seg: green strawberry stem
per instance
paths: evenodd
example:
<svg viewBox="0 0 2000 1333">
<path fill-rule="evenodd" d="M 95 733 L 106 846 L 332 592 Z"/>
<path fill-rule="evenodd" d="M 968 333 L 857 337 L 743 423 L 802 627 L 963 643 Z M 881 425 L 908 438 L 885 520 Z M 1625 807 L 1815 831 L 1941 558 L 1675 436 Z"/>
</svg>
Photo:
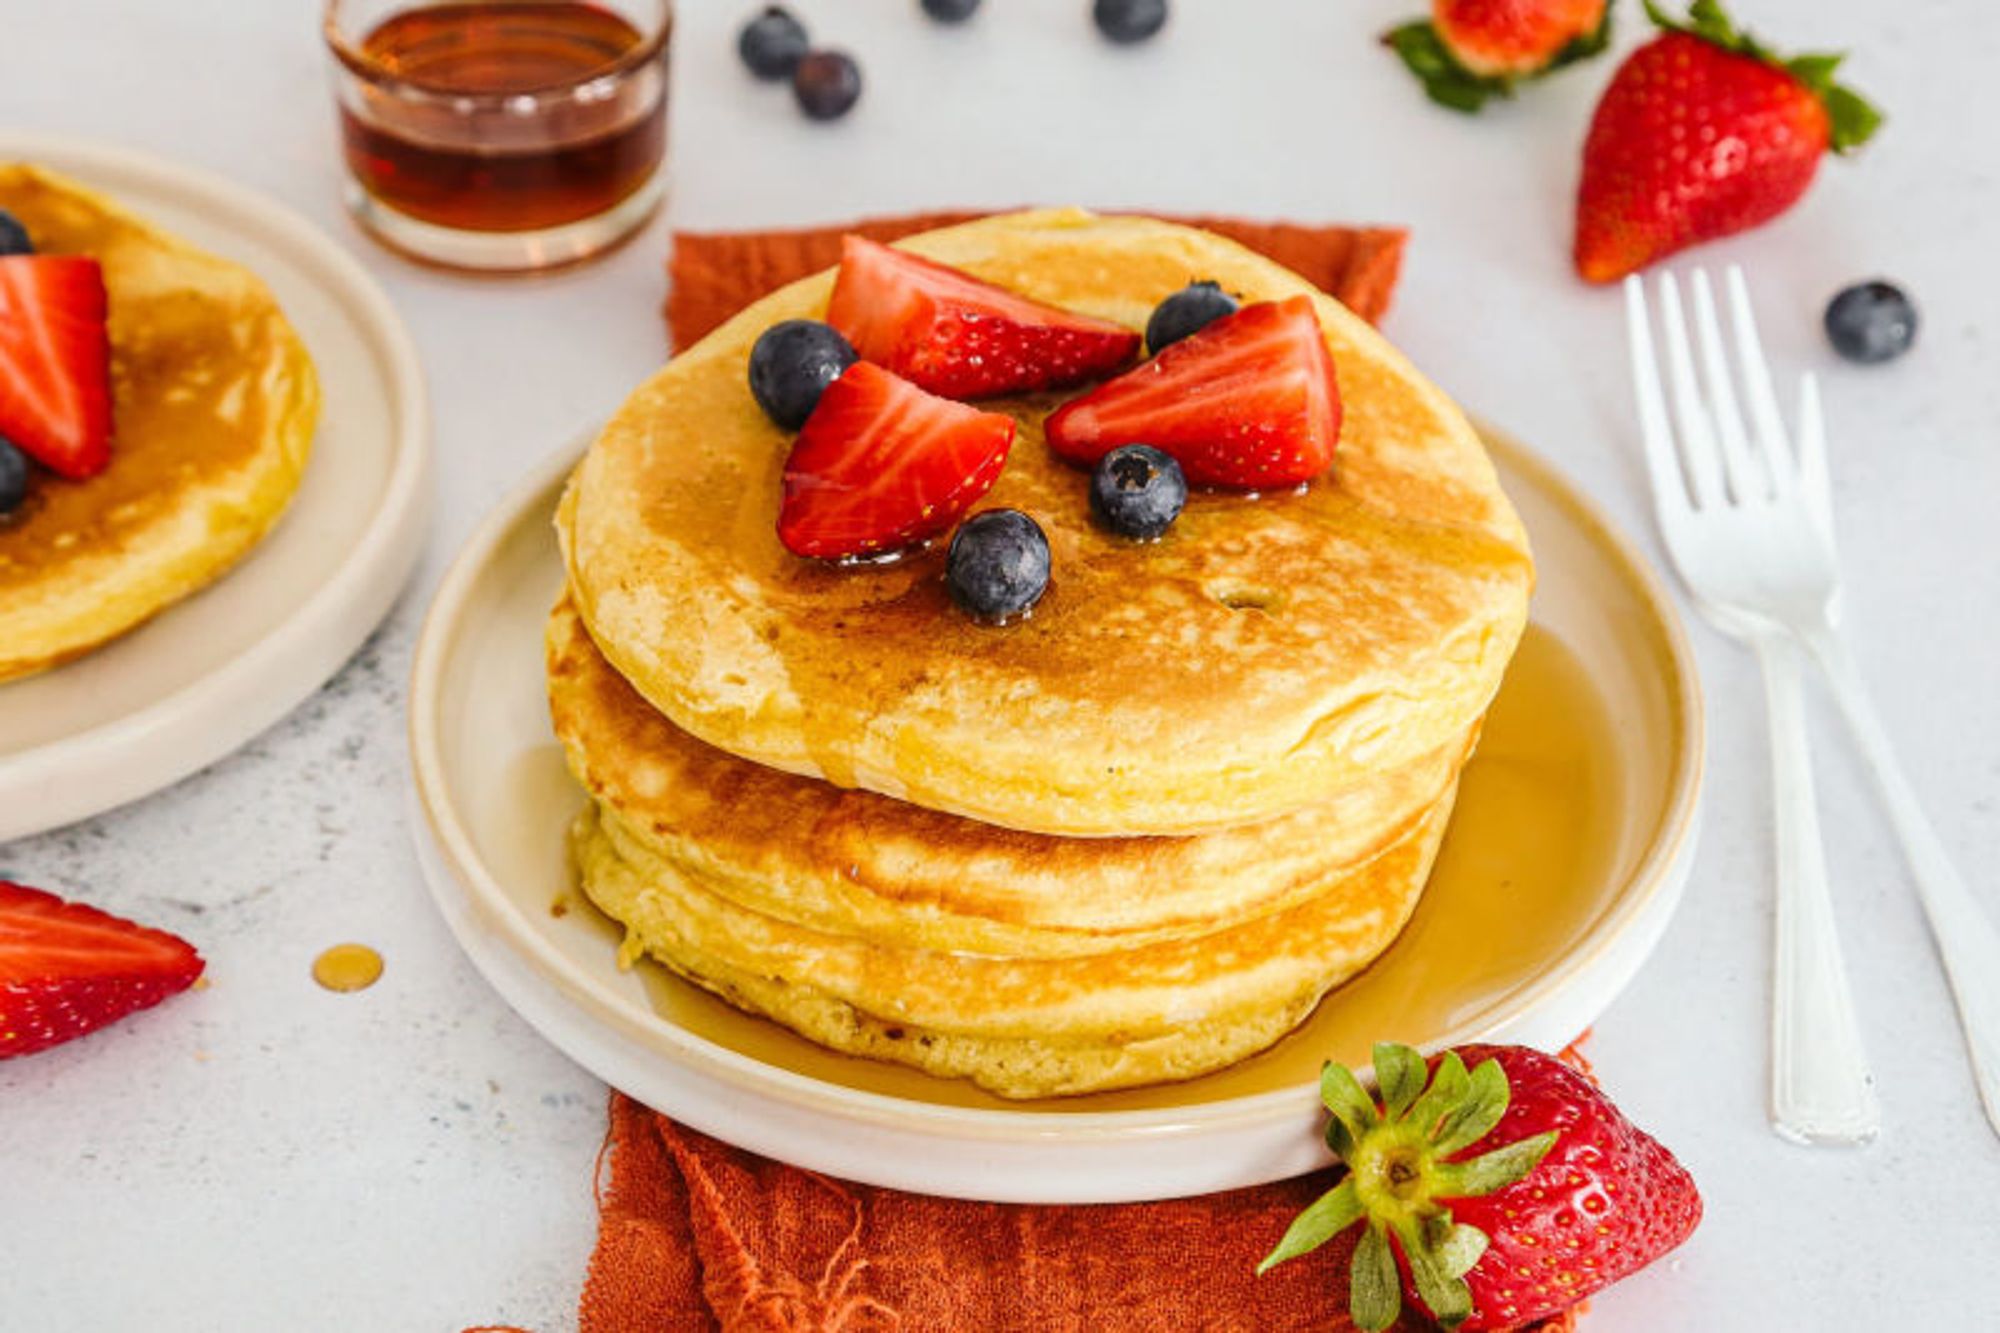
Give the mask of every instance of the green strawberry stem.
<svg viewBox="0 0 2000 1333">
<path fill-rule="evenodd" d="M 1491 1058 L 1469 1071 L 1456 1052 L 1447 1052 L 1428 1075 L 1423 1057 L 1409 1046 L 1382 1042 L 1372 1051 L 1379 1093 L 1372 1097 L 1348 1068 L 1330 1062 L 1322 1070 L 1321 1096 L 1330 1114 L 1326 1142 L 1349 1170 L 1343 1179 L 1297 1216 L 1257 1272 L 1315 1249 L 1360 1221 L 1367 1223 L 1350 1260 L 1350 1317 L 1362 1330 L 1386 1329 L 1401 1309 L 1398 1250 L 1426 1307 L 1449 1329 L 1472 1314 L 1471 1291 L 1464 1278 L 1488 1247 L 1488 1237 L 1474 1227 L 1454 1222 L 1447 1200 L 1488 1195 L 1527 1176 L 1550 1150 L 1558 1135 L 1552 1130 L 1461 1161 L 1453 1158 L 1491 1133 L 1507 1110 L 1510 1094 L 1504 1070 Z"/>
<path fill-rule="evenodd" d="M 1542 68 L 1530 75 L 1507 77 L 1477 74 L 1460 63 L 1430 20 L 1417 20 L 1399 25 L 1383 34 L 1382 42 L 1392 48 L 1419 80 L 1432 101 L 1463 113 L 1477 113 L 1491 97 L 1511 98 L 1518 83 L 1543 76 L 1604 51 L 1610 40 L 1612 6 L 1608 5 L 1596 30 L 1569 40 Z"/>
<path fill-rule="evenodd" d="M 1718 0 L 1692 0 L 1686 21 L 1677 21 L 1652 0 L 1641 0 L 1650 21 L 1663 30 L 1686 33 L 1732 53 L 1741 54 L 1787 72 L 1817 96 L 1827 111 L 1830 124 L 1830 148 L 1843 155 L 1871 139 L 1883 120 L 1881 111 L 1852 89 L 1835 81 L 1834 74 L 1846 53 L 1820 53 L 1784 58 L 1746 30 L 1739 29 Z"/>
</svg>

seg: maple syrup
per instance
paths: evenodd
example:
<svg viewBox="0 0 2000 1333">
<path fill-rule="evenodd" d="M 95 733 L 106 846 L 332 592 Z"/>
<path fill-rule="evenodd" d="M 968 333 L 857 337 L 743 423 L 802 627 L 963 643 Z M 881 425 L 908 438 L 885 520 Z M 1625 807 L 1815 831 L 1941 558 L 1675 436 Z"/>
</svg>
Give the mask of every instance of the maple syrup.
<svg viewBox="0 0 2000 1333">
<path fill-rule="evenodd" d="M 313 961 L 312 972 L 315 981 L 326 989 L 338 992 L 350 992 L 369 988 L 380 978 L 384 969 L 384 962 L 379 952 L 368 946 L 354 943 L 342 943 L 326 949 Z"/>
<path fill-rule="evenodd" d="M 662 0 L 651 33 L 618 11 L 582 0 L 468 0 L 392 11 L 358 38 L 343 37 L 330 17 L 328 38 L 344 70 L 337 74 L 343 150 L 356 190 L 351 200 L 358 216 L 391 243 L 429 258 L 478 267 L 530 267 L 577 258 L 618 238 L 594 234 L 575 244 L 541 238 L 532 247 L 449 245 L 449 233 L 540 234 L 616 215 L 618 236 L 640 222 L 656 196 L 666 134 L 665 49 L 670 23 Z"/>
</svg>

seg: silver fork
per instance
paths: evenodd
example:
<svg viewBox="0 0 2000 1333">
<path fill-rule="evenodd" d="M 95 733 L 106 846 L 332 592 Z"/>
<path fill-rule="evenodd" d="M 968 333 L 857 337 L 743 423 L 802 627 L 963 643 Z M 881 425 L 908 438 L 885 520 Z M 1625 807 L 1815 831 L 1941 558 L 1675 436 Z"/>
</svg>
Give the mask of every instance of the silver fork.
<svg viewBox="0 0 2000 1333">
<path fill-rule="evenodd" d="M 1628 323 L 1638 407 L 1659 520 L 1670 552 L 1702 611 L 1726 632 L 1750 642 L 1762 662 L 1771 717 L 1776 798 L 1778 884 L 1773 1019 L 1772 1124 L 1783 1136 L 1804 1142 L 1857 1143 L 1873 1137 L 1880 1120 L 1834 930 L 1813 796 L 1798 677 L 1799 648 L 1824 671 L 1899 834 L 1951 986 L 1987 1118 L 2000 1133 L 2000 937 L 1951 864 L 1895 757 L 1838 627 L 1841 604 L 1821 417 L 1814 379 L 1801 377 L 1797 455 L 1785 434 L 1740 269 L 1731 266 L 1726 277 L 1738 380 L 1750 407 L 1750 426 L 1740 411 L 1707 274 L 1691 275 L 1701 372 L 1698 384 L 1677 285 L 1670 274 L 1660 278 L 1661 326 L 1679 444 L 1665 406 L 1641 281 L 1626 280 Z"/>
<path fill-rule="evenodd" d="M 1706 618 L 1755 650 L 1762 669 L 1770 724 L 1776 831 L 1776 903 L 1770 1116 L 1776 1132 L 1799 1143 L 1856 1144 L 1875 1137 L 1880 1117 L 1835 928 L 1819 829 L 1801 693 L 1797 636 L 1801 628 L 1826 618 L 1837 584 L 1831 543 L 1806 494 L 1823 465 L 1795 461 L 1773 401 L 1764 404 L 1749 382 L 1771 389 L 1752 334 L 1746 340 L 1747 300 L 1736 300 L 1739 361 L 1756 413 L 1756 431 L 1746 431 L 1737 407 L 1707 276 L 1697 270 L 1693 279 L 1702 379 L 1698 384 L 1678 288 L 1670 274 L 1661 278 L 1662 334 L 1678 432 L 1669 427 L 1641 281 L 1626 282 L 1629 333 L 1641 428 L 1660 526 L 1670 554 Z M 1741 278 L 1732 271 L 1731 296 L 1740 295 Z"/>
</svg>

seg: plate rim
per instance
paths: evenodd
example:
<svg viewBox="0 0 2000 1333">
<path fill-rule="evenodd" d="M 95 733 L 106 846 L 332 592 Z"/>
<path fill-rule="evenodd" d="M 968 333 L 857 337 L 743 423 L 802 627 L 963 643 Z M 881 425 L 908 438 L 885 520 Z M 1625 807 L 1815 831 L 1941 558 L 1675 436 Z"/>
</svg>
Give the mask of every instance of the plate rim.
<svg viewBox="0 0 2000 1333">
<path fill-rule="evenodd" d="M 542 461 L 493 506 L 456 553 L 427 610 L 412 659 L 408 715 L 411 790 L 422 819 L 411 831 L 430 842 L 463 893 L 465 907 L 535 972 L 594 1020 L 740 1092 L 851 1122 L 910 1127 L 963 1140 L 1075 1140 L 1178 1137 L 1231 1130 L 1297 1117 L 1300 1097 L 1317 1095 L 1305 1084 L 1182 1107 L 1103 1111 L 1075 1111 L 951 1106 L 834 1084 L 754 1059 L 664 1020 L 650 1023 L 601 997 L 581 970 L 542 938 L 484 865 L 444 783 L 439 728 L 443 664 L 466 599 L 491 557 L 541 495 L 572 469 L 596 432 L 590 428 Z M 1673 755 L 1668 779 L 1671 795 L 1641 857 L 1606 917 L 1553 968 L 1509 998 L 1504 1008 L 1440 1037 L 1442 1045 L 1475 1040 L 1529 1015 L 1617 946 L 1661 895 L 1677 893 L 1677 870 L 1693 836 L 1705 763 L 1705 720 L 1697 666 L 1678 609 L 1650 564 L 1595 503 L 1544 457 L 1503 431 L 1476 417 L 1472 422 L 1490 450 L 1530 477 L 1619 559 L 1623 575 L 1641 595 L 1662 661 L 1670 667 Z M 426 879 L 449 923 L 453 918 L 440 896 L 445 890 Z"/>
<path fill-rule="evenodd" d="M 428 388 L 413 338 L 383 289 L 355 258 L 302 214 L 251 187 L 153 153 L 92 139 L 58 134 L 0 132 L 0 157 L 42 164 L 89 181 L 94 177 L 136 179 L 167 194 L 197 198 L 268 243 L 297 257 L 301 268 L 324 281 L 366 336 L 392 409 L 393 461 L 376 508 L 349 556 L 247 651 L 134 712 L 0 759 L 0 809 L 28 812 L 0 817 L 0 843 L 61 828 L 151 795 L 232 754 L 302 704 L 344 665 L 383 621 L 410 580 L 427 542 L 433 462 Z M 70 797 L 34 798 L 36 786 L 60 770 Z M 79 767 L 93 780 L 74 780 Z M 226 576 L 213 586 L 226 592 Z"/>
</svg>

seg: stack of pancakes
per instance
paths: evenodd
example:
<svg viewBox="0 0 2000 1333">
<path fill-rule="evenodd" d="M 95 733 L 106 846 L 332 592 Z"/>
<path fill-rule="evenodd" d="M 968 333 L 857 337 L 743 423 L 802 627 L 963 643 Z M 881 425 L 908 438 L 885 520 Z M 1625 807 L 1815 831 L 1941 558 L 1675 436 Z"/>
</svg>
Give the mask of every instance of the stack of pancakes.
<svg viewBox="0 0 2000 1333">
<path fill-rule="evenodd" d="M 1286 495 L 1197 494 L 1164 540 L 1134 544 L 1092 524 L 1085 475 L 1047 450 L 1040 423 L 1063 394 L 981 404 L 1016 416 L 1020 430 L 1003 474 L 981 506 L 1023 509 L 1049 534 L 1055 576 L 1031 619 L 999 629 L 972 623 L 946 597 L 940 547 L 885 564 L 837 567 L 789 555 L 774 533 L 787 438 L 761 414 L 744 384 L 751 344 L 776 321 L 823 316 L 833 274 L 802 280 L 752 305 L 644 384 L 601 434 L 572 479 L 557 519 L 570 581 L 548 629 L 552 716 L 572 769 L 593 799 L 572 834 L 582 887 L 643 952 L 730 1001 L 841 1051 L 900 1061 L 1014 1097 L 1075 1093 L 1201 1075 L 1270 1045 L 1389 944 L 1413 910 L 1447 823 L 1459 776 L 1524 624 L 1533 568 L 1520 526 L 1464 416 L 1369 327 L 1294 275 L 1208 232 L 1067 211 L 1004 216 L 912 237 L 908 248 L 1043 302 L 1141 327 L 1155 303 L 1193 279 L 1214 279 L 1247 301 L 1313 295 L 1334 357 L 1346 414 L 1333 473 Z"/>
</svg>

